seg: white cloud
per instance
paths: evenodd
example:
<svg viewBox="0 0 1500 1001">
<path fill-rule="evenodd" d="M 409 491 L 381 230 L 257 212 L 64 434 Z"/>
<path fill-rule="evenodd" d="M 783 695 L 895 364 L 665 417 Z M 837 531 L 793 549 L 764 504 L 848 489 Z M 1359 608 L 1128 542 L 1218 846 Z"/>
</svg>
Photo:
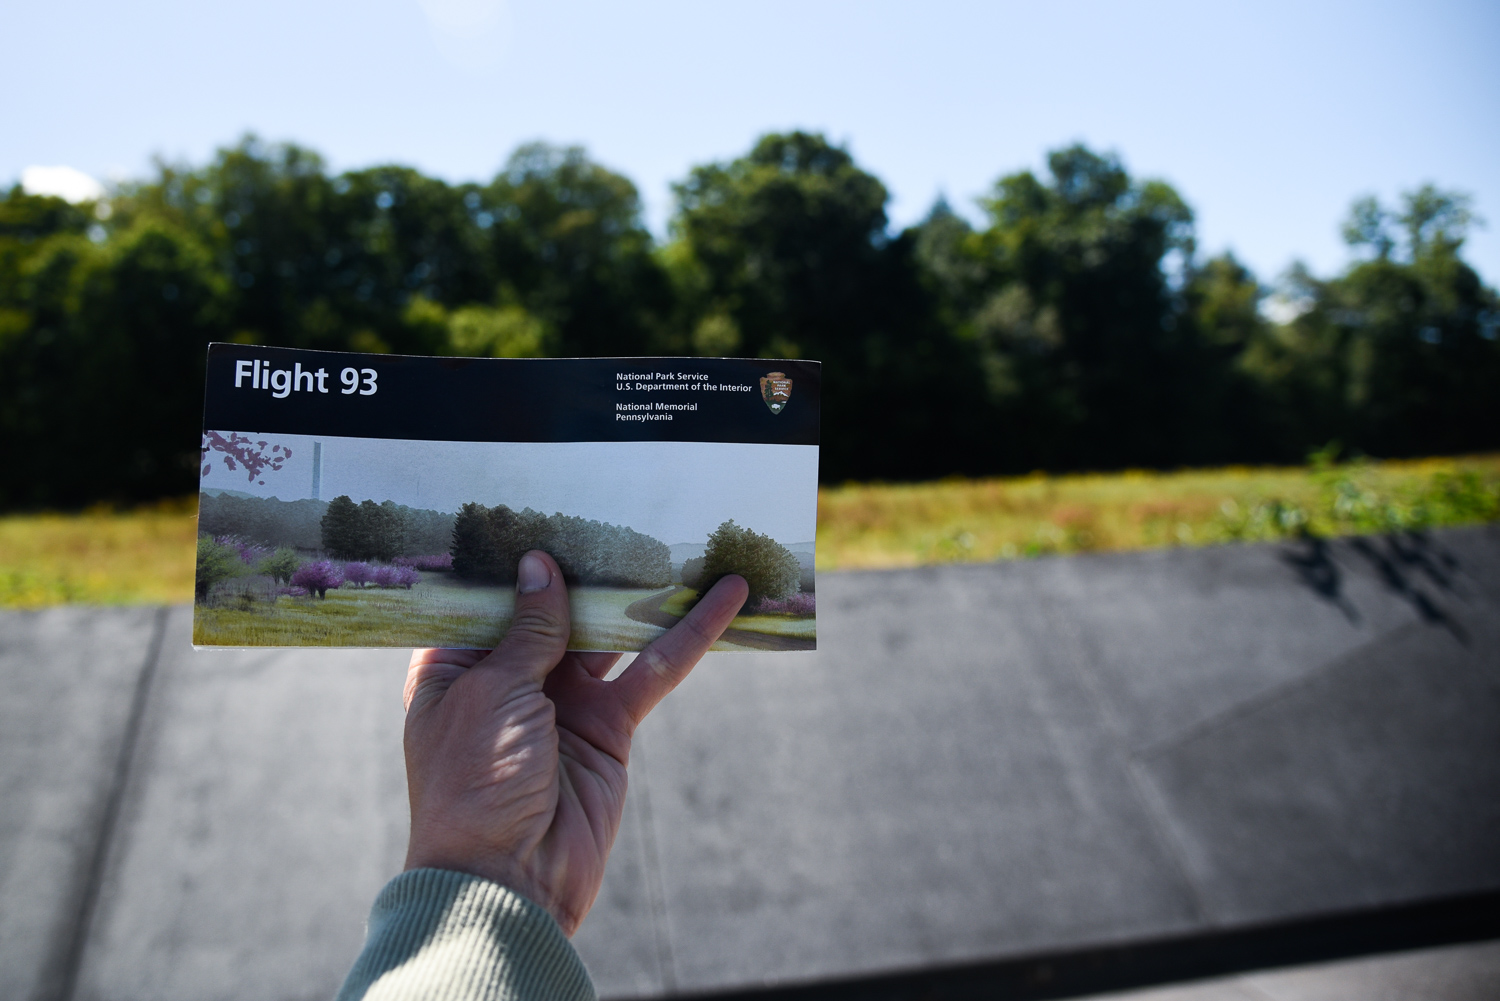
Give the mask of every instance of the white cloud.
<svg viewBox="0 0 1500 1001">
<path fill-rule="evenodd" d="M 21 172 L 21 185 L 24 191 L 33 195 L 47 195 L 60 197 L 72 203 L 99 200 L 105 196 L 105 188 L 92 177 L 74 168 L 66 166 L 29 166 Z"/>
<path fill-rule="evenodd" d="M 471 76 L 485 76 L 498 69 L 510 36 L 510 13 L 507 0 L 419 0 L 438 50 L 449 63 Z"/>
</svg>

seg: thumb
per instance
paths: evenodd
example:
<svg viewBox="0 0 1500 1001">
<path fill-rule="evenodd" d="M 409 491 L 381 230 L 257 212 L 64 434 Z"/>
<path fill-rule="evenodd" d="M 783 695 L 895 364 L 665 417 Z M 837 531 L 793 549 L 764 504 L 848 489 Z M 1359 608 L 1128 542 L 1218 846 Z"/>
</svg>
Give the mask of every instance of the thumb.
<svg viewBox="0 0 1500 1001">
<path fill-rule="evenodd" d="M 571 628 L 567 594 L 561 570 L 551 556 L 539 550 L 532 550 L 523 556 L 518 566 L 517 592 L 511 624 L 499 645 L 476 668 L 496 666 L 505 668 L 507 673 L 540 683 L 565 654 Z"/>
</svg>

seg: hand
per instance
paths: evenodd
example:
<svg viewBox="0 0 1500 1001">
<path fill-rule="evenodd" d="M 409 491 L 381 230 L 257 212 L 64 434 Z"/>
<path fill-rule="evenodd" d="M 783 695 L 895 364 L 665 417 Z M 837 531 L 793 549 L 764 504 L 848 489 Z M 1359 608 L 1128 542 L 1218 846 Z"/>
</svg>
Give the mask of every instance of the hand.
<svg viewBox="0 0 1500 1001">
<path fill-rule="evenodd" d="M 499 882 L 548 910 L 571 937 L 597 896 L 623 808 L 630 743 L 635 729 L 655 705 L 683 679 L 735 616 L 749 592 L 742 577 L 722 578 L 676 626 L 645 648 L 616 680 L 603 680 L 620 654 L 565 652 L 571 626 L 566 591 L 558 564 L 544 552 L 531 551 L 520 561 L 514 618 L 500 645 L 491 652 L 435 649 L 414 651 L 405 687 L 405 745 L 412 827 L 406 865 L 463 871 Z"/>
</svg>

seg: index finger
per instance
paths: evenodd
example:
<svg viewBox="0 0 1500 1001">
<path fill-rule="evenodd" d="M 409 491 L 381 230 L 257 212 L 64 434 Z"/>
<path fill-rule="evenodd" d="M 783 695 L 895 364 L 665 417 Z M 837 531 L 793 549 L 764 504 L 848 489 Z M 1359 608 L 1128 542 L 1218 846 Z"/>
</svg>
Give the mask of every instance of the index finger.
<svg viewBox="0 0 1500 1001">
<path fill-rule="evenodd" d="M 749 588 L 742 577 L 731 575 L 720 579 L 677 624 L 646 647 L 611 685 L 633 726 L 639 724 L 657 703 L 679 684 L 729 625 L 747 598 Z"/>
</svg>

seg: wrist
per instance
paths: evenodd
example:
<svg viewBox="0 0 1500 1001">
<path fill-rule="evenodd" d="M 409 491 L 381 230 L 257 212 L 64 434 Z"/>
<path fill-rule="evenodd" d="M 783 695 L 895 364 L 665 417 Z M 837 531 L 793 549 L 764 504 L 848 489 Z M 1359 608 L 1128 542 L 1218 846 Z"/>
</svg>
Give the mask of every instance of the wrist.
<svg viewBox="0 0 1500 1001">
<path fill-rule="evenodd" d="M 581 921 L 575 918 L 538 883 L 507 858 L 485 851 L 456 851 L 424 846 L 414 837 L 405 861 L 404 870 L 408 872 L 423 869 L 443 870 L 480 878 L 496 884 L 524 898 L 547 912 L 568 938 L 572 937 Z"/>
</svg>

